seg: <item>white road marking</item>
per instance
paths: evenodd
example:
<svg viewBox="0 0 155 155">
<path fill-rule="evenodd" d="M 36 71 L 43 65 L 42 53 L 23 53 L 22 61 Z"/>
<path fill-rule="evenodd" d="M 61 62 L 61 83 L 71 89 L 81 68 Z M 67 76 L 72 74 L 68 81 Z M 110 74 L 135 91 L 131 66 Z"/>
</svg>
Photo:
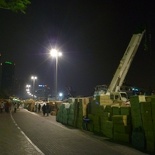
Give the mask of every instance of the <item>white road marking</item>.
<svg viewBox="0 0 155 155">
<path fill-rule="evenodd" d="M 45 155 L 35 144 L 31 141 L 21 129 L 17 124 L 12 116 L 12 114 L 10 112 L 11 118 L 13 121 L 13 122 L 18 129 L 20 130 L 21 134 L 25 135 L 24 136 L 33 147 L 42 155 Z"/>
</svg>

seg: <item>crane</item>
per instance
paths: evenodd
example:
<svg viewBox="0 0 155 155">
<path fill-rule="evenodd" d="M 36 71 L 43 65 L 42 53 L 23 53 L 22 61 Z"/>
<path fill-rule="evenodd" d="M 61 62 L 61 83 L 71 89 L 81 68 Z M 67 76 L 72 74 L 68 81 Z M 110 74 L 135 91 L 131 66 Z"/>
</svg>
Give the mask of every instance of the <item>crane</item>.
<svg viewBox="0 0 155 155">
<path fill-rule="evenodd" d="M 126 101 L 128 97 L 127 96 L 126 92 L 121 92 L 120 89 L 122 85 L 130 67 L 134 57 L 137 51 L 142 39 L 145 32 L 145 29 L 144 31 L 140 33 L 134 34 L 133 35 L 123 56 L 117 69 L 109 86 L 105 92 L 105 86 L 103 91 L 99 90 L 101 92 L 98 92 L 99 95 L 103 95 L 103 94 L 107 95 L 111 95 L 114 100 L 119 98 L 121 100 Z M 97 88 L 101 88 L 102 87 L 98 85 Z M 97 89 L 95 93 L 96 95 L 98 90 Z"/>
</svg>

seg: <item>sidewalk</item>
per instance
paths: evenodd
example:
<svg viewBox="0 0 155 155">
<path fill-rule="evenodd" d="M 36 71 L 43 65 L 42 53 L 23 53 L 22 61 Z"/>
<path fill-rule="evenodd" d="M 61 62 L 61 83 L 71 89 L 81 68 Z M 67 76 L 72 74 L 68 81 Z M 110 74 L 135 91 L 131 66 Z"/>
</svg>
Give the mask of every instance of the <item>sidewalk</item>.
<svg viewBox="0 0 155 155">
<path fill-rule="evenodd" d="M 0 154 L 3 155 L 38 155 L 42 154 L 38 151 L 36 149 L 31 143 L 22 133 L 18 127 L 13 121 L 10 113 L 2 112 L 4 113 L 0 113 Z"/>
<path fill-rule="evenodd" d="M 53 154 L 60 155 L 88 155 L 86 154 L 93 155 L 103 155 L 101 154 L 110 155 L 147 155 L 134 149 L 121 145 L 113 143 L 107 141 L 102 137 L 98 137 L 90 133 L 84 132 L 77 129 L 72 129 L 65 126 L 55 120 L 56 116 L 48 115 L 50 116 L 44 116 L 40 113 L 30 112 L 25 109 L 21 109 L 16 111 L 18 112 L 11 115 L 8 113 L 0 113 L 0 154 L 3 155 L 45 155 L 43 154 L 49 155 Z M 28 137 L 32 139 L 28 139 Z M 31 140 L 33 141 L 32 144 Z"/>
</svg>

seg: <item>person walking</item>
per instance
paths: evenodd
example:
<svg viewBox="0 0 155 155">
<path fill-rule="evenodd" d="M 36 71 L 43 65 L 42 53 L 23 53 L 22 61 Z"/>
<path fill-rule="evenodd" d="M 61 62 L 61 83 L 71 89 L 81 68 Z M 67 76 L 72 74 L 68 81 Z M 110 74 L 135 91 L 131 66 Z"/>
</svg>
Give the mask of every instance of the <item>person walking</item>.
<svg viewBox="0 0 155 155">
<path fill-rule="evenodd" d="M 14 106 L 14 113 L 16 113 L 17 107 L 17 103 L 15 103 Z"/>
<path fill-rule="evenodd" d="M 6 100 L 4 104 L 5 110 L 5 112 L 9 113 L 10 111 L 10 103 L 7 101 Z"/>
<path fill-rule="evenodd" d="M 38 113 L 40 113 L 41 105 L 39 102 L 38 109 Z"/>
<path fill-rule="evenodd" d="M 46 113 L 48 117 L 50 111 L 50 107 L 49 103 L 46 103 Z"/>
<path fill-rule="evenodd" d="M 45 103 L 42 107 L 43 116 L 45 116 L 46 111 L 46 107 Z"/>
</svg>

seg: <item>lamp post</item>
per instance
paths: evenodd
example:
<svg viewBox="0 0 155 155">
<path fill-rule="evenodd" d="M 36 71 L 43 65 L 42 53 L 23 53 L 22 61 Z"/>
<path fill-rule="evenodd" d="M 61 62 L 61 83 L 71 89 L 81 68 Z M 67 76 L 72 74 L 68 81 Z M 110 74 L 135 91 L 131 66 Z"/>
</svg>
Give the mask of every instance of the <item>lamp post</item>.
<svg viewBox="0 0 155 155">
<path fill-rule="evenodd" d="M 26 91 L 29 92 L 30 90 L 31 85 L 26 85 Z"/>
<path fill-rule="evenodd" d="M 31 76 L 31 78 L 33 82 L 33 100 L 34 98 L 34 93 L 35 81 L 37 78 L 36 76 Z"/>
<path fill-rule="evenodd" d="M 26 92 L 29 93 L 30 93 L 30 89 L 31 85 L 27 84 L 26 87 Z"/>
<path fill-rule="evenodd" d="M 56 63 L 55 74 L 55 96 L 57 100 L 57 85 L 58 81 L 57 83 L 58 79 L 58 57 L 61 57 L 62 55 L 62 53 L 55 49 L 51 49 L 50 51 L 50 55 L 56 59 Z"/>
</svg>

